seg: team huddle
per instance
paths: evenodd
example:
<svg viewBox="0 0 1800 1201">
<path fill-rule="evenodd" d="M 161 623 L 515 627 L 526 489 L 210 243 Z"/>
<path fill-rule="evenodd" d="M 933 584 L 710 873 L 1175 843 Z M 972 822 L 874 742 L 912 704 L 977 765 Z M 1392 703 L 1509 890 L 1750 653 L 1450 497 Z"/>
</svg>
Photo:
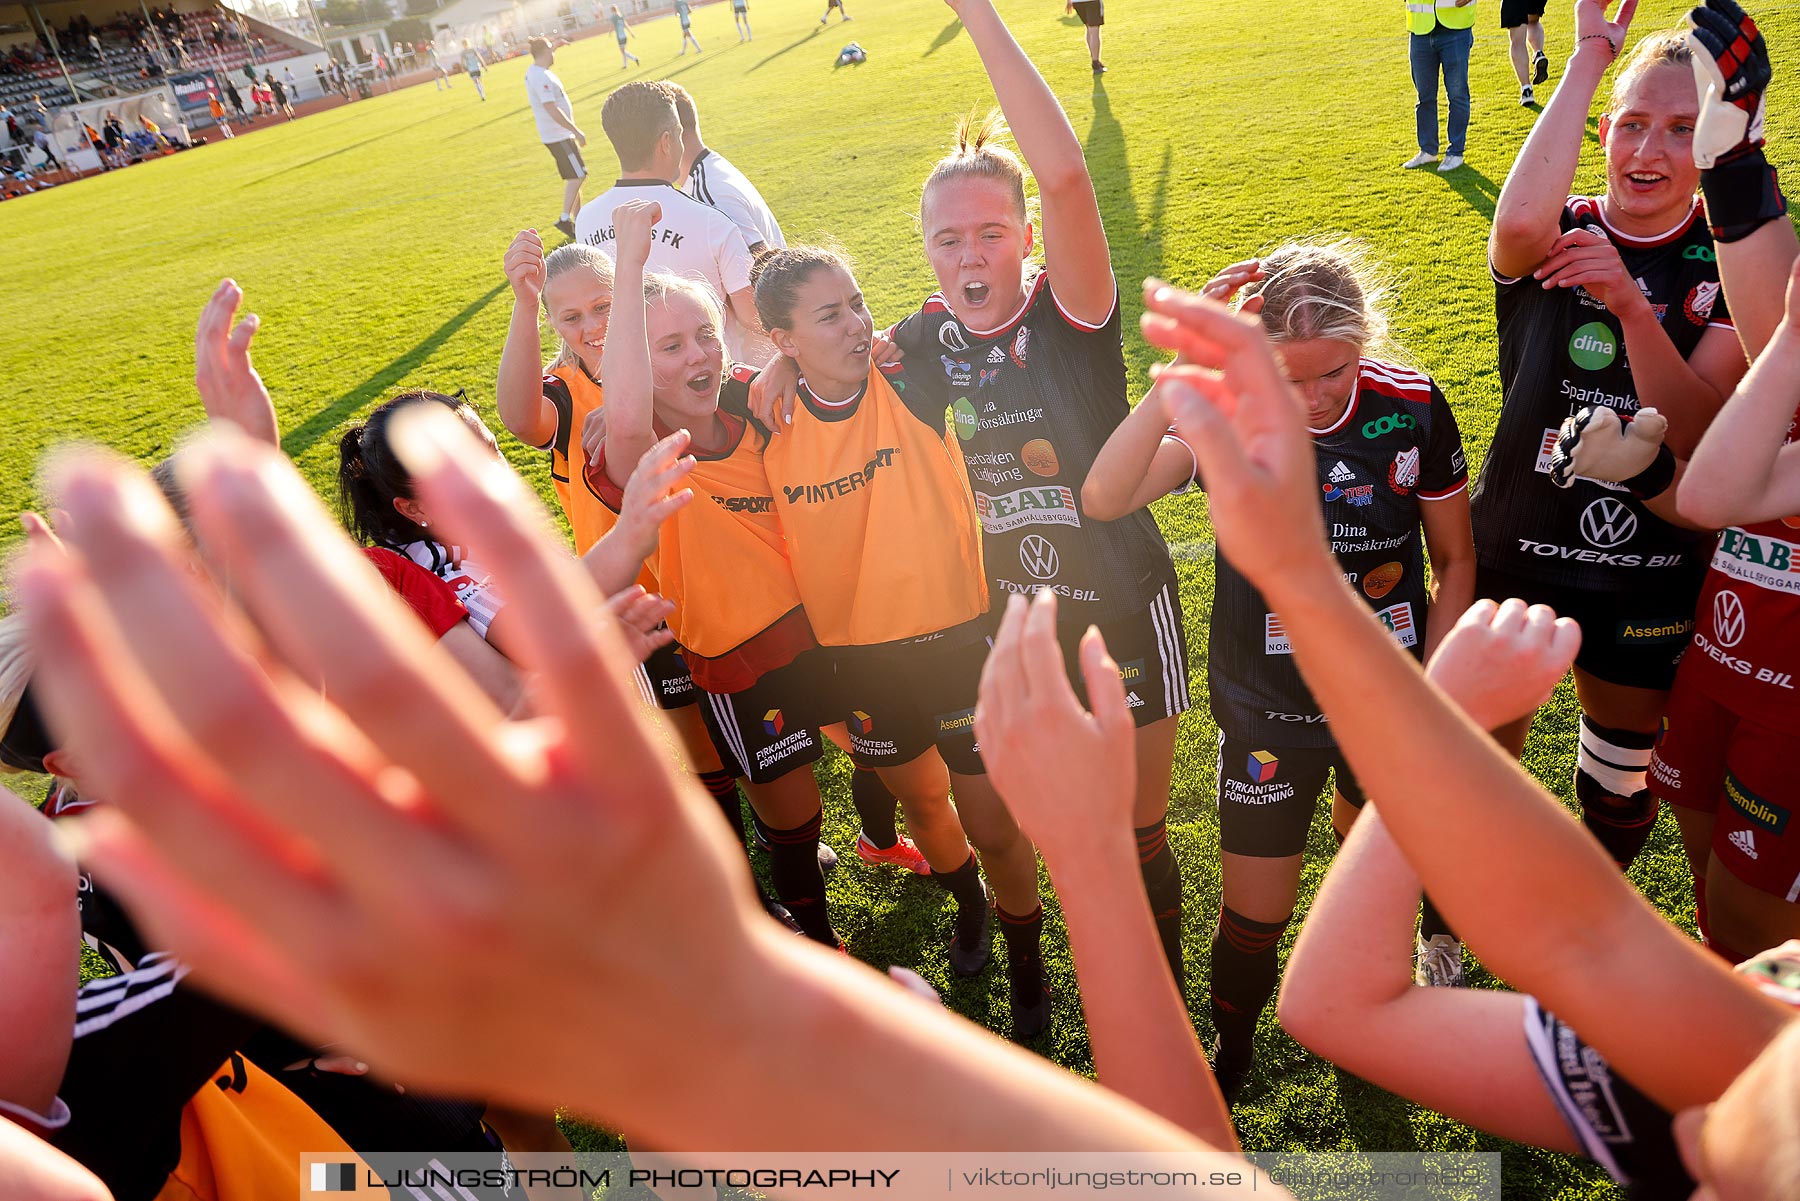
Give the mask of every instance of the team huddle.
<svg viewBox="0 0 1800 1201">
<path fill-rule="evenodd" d="M 1577 0 L 1575 52 L 1508 176 L 1488 246 L 1504 397 L 1496 437 L 1473 486 L 1452 400 L 1387 332 L 1382 271 L 1356 241 L 1301 237 L 1221 270 L 1195 293 L 1146 282 L 1143 336 L 1177 356 L 1136 404 L 1127 394 L 1122 303 L 1082 144 L 989 0 L 954 0 L 1000 108 L 965 122 L 923 181 L 918 220 L 938 289 L 909 313 L 872 314 L 841 252 L 787 244 L 759 199 L 736 221 L 707 202 L 748 185 L 699 141 L 692 96 L 668 83 L 629 83 L 609 97 L 603 121 L 622 165 L 564 246 L 521 232 L 501 265 L 515 295 L 494 398 L 506 434 L 544 452 L 575 551 L 549 544 L 525 487 L 462 394 L 410 391 L 384 402 L 339 442 L 339 504 L 354 550 L 281 456 L 275 409 L 249 361 L 255 322 L 229 280 L 196 336 L 210 436 L 163 464 L 64 459 L 50 479 L 68 520 L 28 520 L 18 617 L 7 619 L 5 763 L 56 777 L 47 814 L 79 819 L 83 933 L 123 973 L 87 988 L 61 1060 L 0 1095 L 0 1109 L 95 1171 L 118 1198 L 161 1196 L 165 1178 L 192 1182 L 187 1136 L 155 1145 L 164 1176 L 108 1145 L 80 1101 L 105 1063 L 145 1054 L 129 1023 L 191 971 L 227 1004 L 167 1102 L 206 1125 L 212 1066 L 251 1060 L 252 1092 L 298 1099 L 242 1178 L 279 1181 L 295 1150 L 384 1151 L 402 1122 L 418 1146 L 567 1150 L 547 1115 L 567 1104 L 651 1146 L 1237 1149 L 1230 1111 L 1254 1069 L 1258 1020 L 1278 993 L 1281 1025 L 1311 1050 L 1389 1090 L 1492 1133 L 1600 1162 L 1634 1196 L 1790 1196 L 1800 1173 L 1800 272 L 1786 204 L 1762 149 L 1770 55 L 1733 0 L 1624 53 L 1635 1 Z M 833 744 L 851 759 L 860 862 L 910 871 L 943 887 L 948 968 L 987 971 L 995 930 L 1022 1043 L 1051 1025 L 1040 855 L 1069 932 L 1099 1083 L 1094 1088 L 857 968 L 829 912 L 817 765 Z M 1209 949 L 1209 1046 L 1184 1002 L 1183 876 L 1166 831 L 1179 716 L 1190 707 L 1189 645 L 1171 553 L 1148 506 L 1203 491 L 1219 544 L 1206 646 L 1224 897 Z M 1572 669 L 1581 714 L 1574 787 L 1581 825 L 1516 765 L 1538 706 Z M 1643 903 L 1623 874 L 1672 806 L 1692 868 L 1699 945 Z M 1340 848 L 1281 977 L 1309 831 L 1322 794 Z M 55 881 L 58 852 L 30 812 L 9 815 L 14 877 Z M 385 1075 L 448 1096 L 427 1114 L 332 1064 L 341 1039 Z M 1599 128 L 1608 186 L 1571 196 L 1594 96 L 1616 61 Z M 833 1033 L 833 1072 L 728 1051 Z M 1517 992 L 1462 989 L 1464 941 Z M 757 1097 L 824 1098 L 803 1136 Z M 550 1016 L 580 1006 L 600 1041 L 568 1046 Z M 747 870 L 747 841 L 767 856 L 766 891 Z M 877 1060 L 907 1063 L 908 1081 L 881 1079 Z"/>
</svg>

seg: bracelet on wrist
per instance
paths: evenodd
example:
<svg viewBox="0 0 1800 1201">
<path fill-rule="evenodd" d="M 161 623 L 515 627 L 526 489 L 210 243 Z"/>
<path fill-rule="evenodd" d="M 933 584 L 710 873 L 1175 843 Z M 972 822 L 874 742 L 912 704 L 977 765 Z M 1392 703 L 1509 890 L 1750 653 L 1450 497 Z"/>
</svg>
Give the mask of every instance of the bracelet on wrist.
<svg viewBox="0 0 1800 1201">
<path fill-rule="evenodd" d="M 1590 34 L 1579 37 L 1575 43 L 1577 52 L 1583 43 L 1590 40 L 1601 40 L 1607 44 L 1612 58 L 1616 59 L 1618 48 L 1608 34 Z"/>
<path fill-rule="evenodd" d="M 1647 501 L 1660 495 L 1668 489 L 1673 482 L 1677 466 L 1674 454 L 1666 444 L 1659 447 L 1655 459 L 1650 466 L 1636 476 L 1621 482 L 1637 499 Z"/>
</svg>

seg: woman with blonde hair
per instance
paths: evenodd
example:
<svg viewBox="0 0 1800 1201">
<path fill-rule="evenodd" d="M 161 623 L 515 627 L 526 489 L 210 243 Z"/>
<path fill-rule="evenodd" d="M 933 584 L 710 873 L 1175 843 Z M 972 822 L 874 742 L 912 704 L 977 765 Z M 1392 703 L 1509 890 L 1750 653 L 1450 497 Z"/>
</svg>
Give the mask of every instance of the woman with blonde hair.
<svg viewBox="0 0 1800 1201">
<path fill-rule="evenodd" d="M 1304 400 L 1332 552 L 1378 622 L 1417 659 L 1429 652 L 1474 597 L 1474 562 L 1465 459 L 1456 420 L 1444 395 L 1427 375 L 1370 353 L 1385 346 L 1387 326 L 1376 274 L 1353 244 L 1298 241 L 1225 269 L 1205 286 L 1205 295 L 1222 302 L 1246 291 L 1240 312 L 1260 318 L 1287 380 Z M 1331 729 L 1294 665 L 1288 633 L 1268 602 L 1223 555 L 1217 561 L 1208 649 L 1209 699 L 1220 733 L 1217 779 L 1223 886 L 1222 910 L 1212 943 L 1211 1010 L 1215 1031 L 1214 1068 L 1227 1102 L 1234 1100 L 1250 1069 L 1256 1023 L 1279 981 L 1278 950 L 1294 911 L 1314 804 L 1331 778 L 1333 829 L 1341 840 L 1365 798 L 1337 749 Z M 1082 488 L 1085 512 L 1099 520 L 1116 520 L 1169 493 L 1204 486 L 1192 449 L 1173 432 L 1161 389 L 1154 388 L 1104 447 Z M 1460 976 L 1460 948 L 1428 909 L 1425 933 L 1442 963 L 1437 983 Z"/>
</svg>

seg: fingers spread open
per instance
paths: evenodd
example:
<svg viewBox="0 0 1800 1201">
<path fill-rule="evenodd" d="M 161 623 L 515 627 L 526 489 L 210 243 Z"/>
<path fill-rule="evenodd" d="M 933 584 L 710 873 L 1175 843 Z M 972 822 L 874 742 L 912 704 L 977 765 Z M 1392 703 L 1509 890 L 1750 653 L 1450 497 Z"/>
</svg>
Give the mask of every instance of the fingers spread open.
<svg viewBox="0 0 1800 1201">
<path fill-rule="evenodd" d="M 229 570 L 235 592 L 277 649 L 307 679 L 322 681 L 332 702 L 380 753 L 415 775 L 439 812 L 479 840 L 505 836 L 514 825 L 492 798 L 508 795 L 517 785 L 491 734 L 503 718 L 475 683 L 451 661 L 328 516 L 308 486 L 278 452 L 228 432 L 186 452 L 178 468 L 209 552 Z"/>
<path fill-rule="evenodd" d="M 538 674 L 542 711 L 565 724 L 567 755 L 589 779 L 609 781 L 609 798 L 633 802 L 667 791 L 666 759 L 654 750 L 630 678 L 635 665 L 591 580 L 547 535 L 541 506 L 509 467 L 491 457 L 454 415 L 436 406 L 419 406 L 396 424 L 392 439 L 396 451 L 412 472 L 419 493 L 482 559 L 517 613 L 519 667 Z M 624 804 L 618 817 L 641 815 L 634 805 Z"/>
<path fill-rule="evenodd" d="M 31 551 L 17 579 L 18 595 L 39 663 L 34 677 L 58 744 L 79 767 L 85 790 L 122 808 L 153 839 L 176 871 L 262 928 L 298 934 L 309 926 L 340 920 L 333 894 L 306 862 L 302 847 L 247 807 L 178 722 L 109 613 L 107 600 L 75 559 Z"/>
</svg>

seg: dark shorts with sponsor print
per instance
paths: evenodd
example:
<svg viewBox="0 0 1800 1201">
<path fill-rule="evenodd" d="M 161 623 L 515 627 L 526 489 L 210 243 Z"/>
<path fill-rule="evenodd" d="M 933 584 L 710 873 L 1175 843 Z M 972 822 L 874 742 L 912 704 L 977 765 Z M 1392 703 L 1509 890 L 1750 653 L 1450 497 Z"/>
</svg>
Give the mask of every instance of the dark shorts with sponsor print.
<svg viewBox="0 0 1800 1201">
<path fill-rule="evenodd" d="M 1185 635 L 1179 595 L 1174 584 L 1166 584 L 1154 595 L 1148 608 L 1111 621 L 1097 623 L 1106 647 L 1119 666 L 1134 724 L 1141 728 L 1183 713 L 1191 706 Z M 959 762 L 967 763 L 977 753 L 971 709 L 939 719 L 951 729 L 940 729 L 939 745 L 953 771 L 964 772 Z M 1087 627 L 1059 624 L 1058 635 L 1068 676 L 1082 705 L 1088 704 L 1085 680 L 1079 661 L 1079 645 Z M 1004 612 L 997 608 L 985 616 L 989 645 Z M 972 652 L 962 670 L 969 671 L 978 687 L 981 663 Z M 966 738 L 967 747 L 952 749 L 947 739 L 953 734 L 957 742 Z"/>
<path fill-rule="evenodd" d="M 1679 661 L 1690 639 L 1699 587 L 1698 577 L 1670 590 L 1643 590 L 1625 594 L 1576 589 L 1529 580 L 1485 565 L 1478 566 L 1475 596 L 1500 601 L 1513 597 L 1551 607 L 1559 616 L 1571 618 L 1582 628 L 1582 644 L 1574 666 L 1609 684 L 1665 691 L 1671 688 Z"/>
<path fill-rule="evenodd" d="M 783 667 L 765 673 L 750 688 L 727 696 L 700 691 L 702 717 L 728 768 L 734 766 L 751 784 L 767 784 L 798 768 L 809 767 L 823 755 L 825 743 L 819 727 L 837 720 L 836 685 L 830 653 L 815 647 Z"/>
<path fill-rule="evenodd" d="M 551 154 L 557 164 L 559 176 L 565 180 L 578 180 L 586 178 L 587 170 L 578 145 L 573 138 L 546 144 L 546 148 Z"/>
<path fill-rule="evenodd" d="M 1104 7 L 1103 0 L 1075 0 L 1074 7 L 1076 13 L 1080 18 L 1084 26 L 1097 27 L 1104 25 Z"/>
<path fill-rule="evenodd" d="M 678 647 L 672 644 L 655 650 L 637 669 L 634 675 L 645 704 L 664 710 L 674 710 L 695 704 L 701 695 L 694 685 L 689 670 Z"/>
<path fill-rule="evenodd" d="M 1528 17 L 1541 17 L 1545 9 L 1545 0 L 1502 0 L 1500 8 L 1500 27 L 1509 29 L 1525 24 Z"/>
<path fill-rule="evenodd" d="M 989 647 L 987 623 L 980 617 L 963 626 L 915 639 L 875 646 L 834 648 L 840 717 L 845 720 L 853 759 L 860 768 L 903 766 L 936 746 L 953 772 L 974 776 L 984 772 L 972 733 L 972 717 L 980 675 Z"/>
<path fill-rule="evenodd" d="M 1350 804 L 1360 810 L 1366 797 L 1336 748 L 1292 748 L 1265 746 L 1221 734 L 1216 779 L 1222 851 L 1251 857 L 1280 858 L 1303 853 L 1318 799 L 1331 780 Z"/>
<path fill-rule="evenodd" d="M 1748 885 L 1791 902 L 1800 901 L 1800 834 L 1793 830 L 1792 812 L 1800 803 L 1800 782 L 1792 766 L 1800 760 L 1800 737 L 1763 727 L 1741 718 L 1696 688 L 1678 686 L 1671 696 L 1649 772 L 1650 792 L 1671 805 L 1716 815 L 1711 850 L 1722 866 Z"/>
</svg>

